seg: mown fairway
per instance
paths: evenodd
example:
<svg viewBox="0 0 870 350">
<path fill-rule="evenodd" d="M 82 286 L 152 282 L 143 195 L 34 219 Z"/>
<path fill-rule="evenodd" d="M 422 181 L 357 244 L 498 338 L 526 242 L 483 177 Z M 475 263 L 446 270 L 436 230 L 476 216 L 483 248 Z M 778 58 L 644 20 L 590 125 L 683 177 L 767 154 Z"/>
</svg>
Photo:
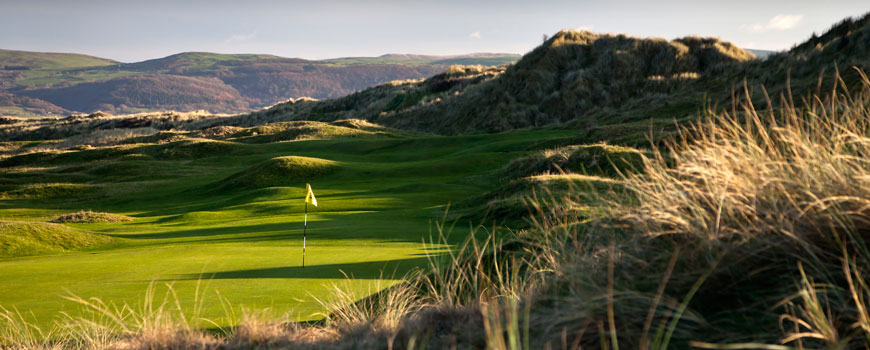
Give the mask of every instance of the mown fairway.
<svg viewBox="0 0 870 350">
<path fill-rule="evenodd" d="M 164 283 L 172 283 L 183 304 L 192 305 L 198 282 L 207 287 L 203 316 L 224 324 L 230 323 L 215 291 L 237 308 L 271 308 L 277 314 L 289 312 L 300 320 L 317 318 L 322 309 L 312 296 L 327 298 L 329 286 L 351 277 L 349 284 L 361 296 L 392 284 L 411 267 L 427 264 L 426 254 L 442 252 L 445 247 L 426 244 L 447 205 L 496 187 L 495 172 L 511 159 L 531 150 L 552 147 L 554 139 L 570 138 L 577 132 L 550 130 L 453 137 L 411 136 L 381 136 L 259 144 L 219 142 L 151 144 L 76 151 L 50 157 L 23 158 L 5 164 L 0 182 L 7 195 L 0 202 L 0 221 L 46 222 L 60 214 L 87 209 L 133 216 L 134 222 L 65 225 L 115 238 L 114 243 L 91 250 L 64 252 L 60 254 L 0 258 L 0 306 L 33 313 L 41 325 L 50 323 L 61 311 L 76 313 L 79 307 L 61 297 L 69 294 L 134 305 L 141 303 L 149 283 L 156 282 L 161 300 Z M 270 158 L 300 156 L 331 161 L 329 171 L 269 173 Z M 306 267 L 301 267 L 304 182 L 311 182 L 320 206 L 310 207 Z M 40 192 L 43 187 L 31 187 L 27 195 L 8 195 L 29 185 L 49 183 L 81 184 L 68 192 Z M 449 236 L 453 244 L 468 235 L 468 222 L 457 224 Z"/>
</svg>

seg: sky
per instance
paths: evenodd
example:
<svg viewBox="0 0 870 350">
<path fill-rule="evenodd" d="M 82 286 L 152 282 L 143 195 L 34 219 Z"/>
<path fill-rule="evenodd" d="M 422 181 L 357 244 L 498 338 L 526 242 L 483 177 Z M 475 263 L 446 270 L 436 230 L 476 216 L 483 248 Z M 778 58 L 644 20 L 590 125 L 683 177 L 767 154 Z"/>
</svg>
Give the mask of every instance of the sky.
<svg viewBox="0 0 870 350">
<path fill-rule="evenodd" d="M 813 32 L 822 33 L 843 18 L 870 13 L 870 3 L 858 0 L 772 1 L 759 0 L 697 1 L 632 1 L 539 0 L 465 1 L 443 0 L 366 1 L 358 0 L 252 1 L 197 0 L 103 1 L 0 0 L 0 48 L 31 51 L 80 53 L 127 62 L 158 58 L 181 52 L 196 51 L 227 53 L 255 53 L 311 59 L 381 55 L 388 53 L 447 55 L 477 52 L 526 53 L 541 43 L 544 35 L 551 35 L 562 29 L 576 29 L 672 39 L 689 35 L 712 36 L 731 41 L 744 48 L 784 50 L 808 38 Z"/>
</svg>

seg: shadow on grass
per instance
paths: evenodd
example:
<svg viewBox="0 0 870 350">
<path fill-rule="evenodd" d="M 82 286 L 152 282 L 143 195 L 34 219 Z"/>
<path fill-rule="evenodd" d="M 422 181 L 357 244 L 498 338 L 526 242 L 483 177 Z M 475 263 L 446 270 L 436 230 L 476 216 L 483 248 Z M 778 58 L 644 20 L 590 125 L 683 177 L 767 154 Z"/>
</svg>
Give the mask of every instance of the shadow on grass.
<svg viewBox="0 0 870 350">
<path fill-rule="evenodd" d="M 212 243 L 217 242 L 228 243 L 257 242 L 298 241 L 301 245 L 302 230 L 296 228 L 290 229 L 288 224 L 260 224 L 231 227 L 212 228 L 139 234 L 106 234 L 111 237 L 116 238 L 138 240 L 166 240 L 165 244 L 174 243 Z M 388 229 L 376 230 L 369 232 L 355 232 L 351 233 L 348 227 L 342 226 L 340 227 L 322 227 L 315 229 L 309 227 L 307 233 L 308 239 L 335 241 L 340 240 L 376 240 L 380 243 L 420 243 L 424 237 L 423 235 L 398 235 L 387 233 Z"/>
<path fill-rule="evenodd" d="M 351 279 L 398 279 L 403 277 L 405 273 L 412 268 L 426 266 L 429 262 L 428 257 L 418 257 L 395 260 L 361 262 L 338 264 L 323 264 L 307 265 L 303 268 L 299 265 L 251 269 L 205 272 L 198 274 L 184 274 L 168 279 L 174 281 L 183 280 L 218 279 L 343 279 L 347 277 Z M 300 259 L 297 264 L 301 263 Z"/>
<path fill-rule="evenodd" d="M 240 226 L 218 227 L 197 229 L 168 231 L 142 234 L 131 234 L 127 235 L 123 234 L 111 235 L 113 237 L 131 239 L 169 239 L 218 236 L 268 232 L 287 231 L 291 230 L 291 223 L 270 223 L 268 224 L 244 225 Z"/>
<path fill-rule="evenodd" d="M 427 224 L 415 217 L 410 220 L 396 219 L 391 213 L 373 212 L 333 215 L 318 212 L 319 219 L 311 220 L 307 231 L 309 239 L 334 241 L 339 240 L 376 240 L 380 242 L 389 242 L 420 243 L 427 238 Z M 136 233 L 132 234 L 114 233 L 106 234 L 112 237 L 137 241 L 149 240 L 166 243 L 247 242 L 255 242 L 302 241 L 303 222 L 298 221 L 264 223 L 233 226 L 209 227 L 148 233 Z M 459 234 L 456 238 L 464 238 L 465 234 Z"/>
</svg>

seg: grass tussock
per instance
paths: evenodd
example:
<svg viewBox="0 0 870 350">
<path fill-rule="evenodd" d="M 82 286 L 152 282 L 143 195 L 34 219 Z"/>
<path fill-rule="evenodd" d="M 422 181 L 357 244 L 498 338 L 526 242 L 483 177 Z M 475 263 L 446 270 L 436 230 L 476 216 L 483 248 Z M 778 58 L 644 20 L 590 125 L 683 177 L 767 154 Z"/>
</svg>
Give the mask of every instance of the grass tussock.
<svg viewBox="0 0 870 350">
<path fill-rule="evenodd" d="M 94 212 L 90 210 L 86 211 L 82 210 L 77 212 L 61 215 L 51 220 L 54 223 L 109 223 L 133 221 L 133 218 L 127 216 L 102 212 Z"/>
<path fill-rule="evenodd" d="M 284 156 L 270 159 L 230 176 L 219 183 L 219 188 L 255 188 L 296 185 L 324 175 L 336 170 L 340 165 L 336 162 L 318 158 L 295 156 Z"/>
<path fill-rule="evenodd" d="M 870 152 L 870 128 L 866 93 L 851 95 L 831 95 L 828 109 L 820 99 L 813 100 L 806 109 L 798 110 L 788 105 L 778 113 L 772 109 L 763 115 L 747 104 L 740 119 L 725 112 L 686 130 L 681 141 L 670 144 L 647 164 L 645 175 L 628 179 L 626 185 L 642 202 L 620 217 L 638 226 L 638 230 L 653 235 L 673 234 L 694 236 L 709 240 L 745 238 L 766 234 L 779 234 L 797 241 L 816 240 L 820 230 L 835 228 L 863 231 L 867 215 L 869 186 L 867 159 Z"/>
<path fill-rule="evenodd" d="M 684 300 L 676 310 L 698 319 L 669 327 L 665 331 L 682 344 L 693 341 L 696 346 L 716 348 L 715 343 L 743 343 L 735 346 L 759 347 L 759 342 L 802 347 L 852 348 L 868 346 L 867 330 L 856 326 L 866 319 L 866 287 L 855 279 L 870 267 L 866 236 L 870 205 L 870 165 L 866 161 L 870 147 L 870 82 L 864 74 L 861 91 L 849 92 L 842 79 L 828 97 L 812 96 L 798 108 L 790 95 L 782 95 L 777 109 L 771 102 L 765 112 L 759 112 L 748 97 L 742 107 L 719 113 L 683 129 L 680 136 L 646 159 L 643 173 L 623 180 L 631 202 L 611 202 L 603 208 L 602 223 L 637 236 L 626 241 L 622 253 L 647 260 L 642 263 L 623 261 L 624 266 L 674 272 L 662 280 L 661 299 Z M 680 252 L 679 260 L 686 265 L 667 269 L 663 262 L 668 250 Z M 634 343 L 632 328 L 625 325 L 625 340 Z M 704 329 L 718 333 L 714 336 L 701 334 Z"/>
<path fill-rule="evenodd" d="M 358 119 L 343 119 L 328 123 L 317 121 L 305 121 L 249 122 L 255 126 L 241 127 L 227 124 L 237 124 L 242 122 L 222 115 L 210 115 L 206 118 L 200 114 L 191 113 L 178 115 L 166 114 L 114 116 L 101 114 L 61 119 L 21 120 L 6 128 L 10 134 L 2 137 L 31 139 L 36 138 L 59 138 L 55 140 L 4 142 L 0 146 L 0 165 L 10 167 L 36 162 L 54 162 L 101 159 L 105 160 L 131 156 L 137 152 L 147 153 L 142 155 L 162 160 L 184 160 L 230 154 L 241 154 L 250 148 L 244 144 L 258 144 L 305 140 L 362 137 L 394 137 L 409 134 Z M 104 172 L 111 174 L 114 167 L 105 167 Z"/>
<path fill-rule="evenodd" d="M 574 145 L 555 148 L 546 150 L 513 160 L 502 169 L 503 176 L 507 178 L 515 178 L 543 174 L 576 173 L 601 175 L 613 178 L 619 178 L 624 175 L 639 172 L 642 168 L 643 152 L 633 148 L 621 146 L 602 144 L 593 144 L 591 145 Z"/>
<path fill-rule="evenodd" d="M 243 145 L 233 142 L 204 139 L 185 139 L 185 140 L 152 146 L 148 150 L 148 154 L 157 159 L 195 159 L 224 154 L 237 154 L 242 153 L 244 149 Z"/>
<path fill-rule="evenodd" d="M 7 199 L 34 199 L 71 197 L 83 195 L 93 192 L 94 190 L 92 186 L 82 184 L 60 183 L 49 183 L 47 184 L 34 184 L 3 192 L 0 196 Z"/>
<path fill-rule="evenodd" d="M 110 243 L 115 240 L 106 236 L 72 228 L 54 223 L 45 223 L 0 221 L 0 257 L 10 257 L 62 253 L 68 251 L 94 248 Z"/>
</svg>

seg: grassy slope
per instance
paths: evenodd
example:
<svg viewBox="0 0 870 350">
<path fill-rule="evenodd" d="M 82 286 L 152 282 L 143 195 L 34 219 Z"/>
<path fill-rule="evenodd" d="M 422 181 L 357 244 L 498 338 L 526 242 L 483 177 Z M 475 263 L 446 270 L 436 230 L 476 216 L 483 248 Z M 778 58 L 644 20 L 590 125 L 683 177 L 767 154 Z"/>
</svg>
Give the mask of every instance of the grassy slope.
<svg viewBox="0 0 870 350">
<path fill-rule="evenodd" d="M 0 49 L 0 61 L 5 66 L 26 66 L 32 69 L 67 69 L 88 67 L 101 66 L 116 64 L 117 62 L 112 60 L 96 57 L 78 54 L 62 53 L 49 53 L 7 50 Z"/>
<path fill-rule="evenodd" d="M 87 71 L 96 67 L 112 66 L 119 63 L 113 60 L 78 54 L 32 52 L 0 49 L 0 81 L 7 83 L 7 87 L 18 86 L 32 86 L 52 82 L 58 82 L 63 79 L 81 79 L 76 71 Z M 67 111 L 44 101 L 17 101 L 5 99 L 0 107 L 0 115 L 12 115 L 30 117 L 48 114 L 61 114 Z M 18 96 L 19 99 L 27 100 L 26 96 Z"/>
<path fill-rule="evenodd" d="M 504 134 L 451 137 L 365 137 L 247 145 L 231 143 L 230 147 L 194 160 L 191 153 L 164 151 L 178 146 L 135 146 L 126 152 L 152 155 L 128 156 L 90 160 L 100 151 L 81 151 L 43 162 L 33 161 L 24 168 L 7 168 L 0 180 L 7 188 L 62 179 L 90 185 L 88 191 L 40 199 L 16 197 L 0 201 L 0 219 L 24 221 L 47 221 L 62 213 L 89 209 L 119 213 L 136 217 L 134 222 L 106 224 L 72 224 L 68 226 L 116 237 L 115 245 L 93 251 L 0 260 L 0 305 L 33 312 L 43 325 L 61 310 L 69 311 L 72 305 L 59 297 L 67 290 L 78 295 L 136 304 L 150 281 L 173 281 L 183 300 L 189 302 L 199 276 L 211 280 L 210 287 L 235 304 L 290 312 L 305 320 L 321 309 L 311 296 L 323 297 L 329 283 L 343 280 L 342 271 L 356 278 L 351 282 L 359 293 L 378 283 L 385 268 L 382 287 L 394 281 L 390 276 L 426 262 L 423 240 L 428 237 L 432 220 L 438 220 L 446 205 L 493 188 L 498 169 L 509 160 L 548 139 L 572 136 L 571 131 L 529 131 Z M 290 155 L 326 159 L 338 163 L 337 169 L 319 177 L 298 180 L 290 187 L 219 188 L 225 178 L 277 157 Z M 305 270 L 300 268 L 303 183 L 311 181 L 321 206 L 311 209 Z M 206 299 L 205 316 L 218 319 L 225 314 L 213 294 Z M 464 231 L 457 228 L 453 240 L 460 240 Z"/>
</svg>

